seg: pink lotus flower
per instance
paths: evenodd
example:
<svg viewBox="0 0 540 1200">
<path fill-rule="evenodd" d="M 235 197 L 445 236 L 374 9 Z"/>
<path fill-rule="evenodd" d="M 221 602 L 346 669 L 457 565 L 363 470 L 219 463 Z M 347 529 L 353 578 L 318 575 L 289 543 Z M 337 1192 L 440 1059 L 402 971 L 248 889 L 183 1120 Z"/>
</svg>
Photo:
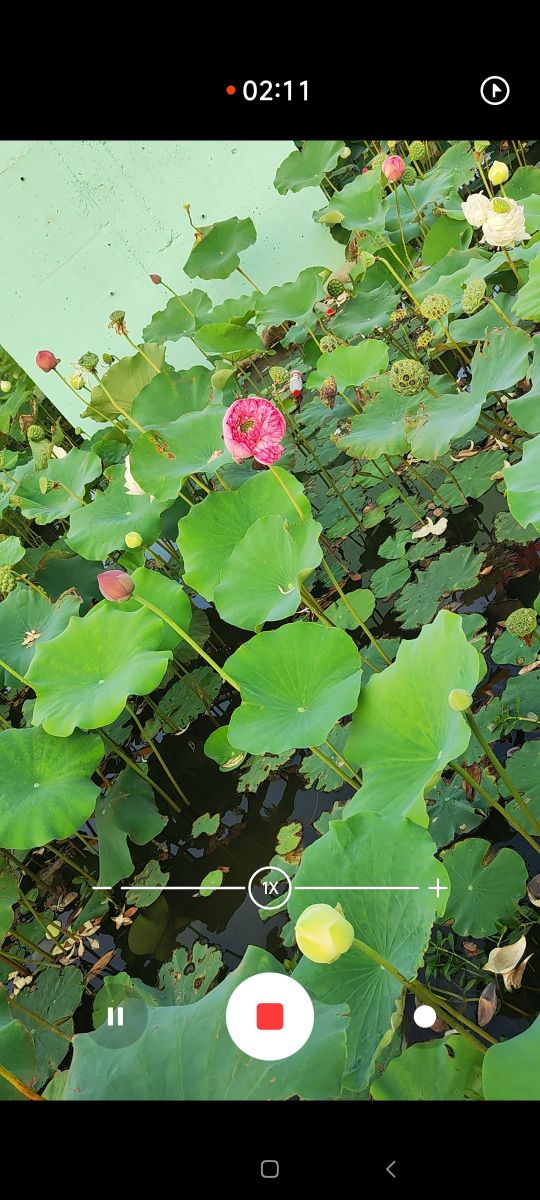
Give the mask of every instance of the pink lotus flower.
<svg viewBox="0 0 540 1200">
<path fill-rule="evenodd" d="M 226 412 L 223 422 L 223 435 L 226 446 L 237 463 L 252 456 L 259 464 L 270 465 L 276 462 L 284 452 L 281 442 L 286 430 L 286 422 L 281 413 L 268 399 L 256 396 L 250 396 L 235 401 Z"/>
<path fill-rule="evenodd" d="M 40 350 L 36 356 L 36 363 L 39 368 L 45 372 L 48 372 L 54 369 L 60 361 L 54 354 L 54 353 L 48 350 Z"/>
<path fill-rule="evenodd" d="M 406 164 L 402 157 L 398 155 L 391 155 L 384 160 L 381 169 L 385 177 L 392 183 L 399 182 L 406 169 Z"/>
<path fill-rule="evenodd" d="M 134 583 L 130 576 L 124 571 L 118 569 L 103 572 L 97 575 L 97 580 L 99 589 L 101 593 L 108 601 L 119 602 L 129 599 L 134 589 Z"/>
</svg>

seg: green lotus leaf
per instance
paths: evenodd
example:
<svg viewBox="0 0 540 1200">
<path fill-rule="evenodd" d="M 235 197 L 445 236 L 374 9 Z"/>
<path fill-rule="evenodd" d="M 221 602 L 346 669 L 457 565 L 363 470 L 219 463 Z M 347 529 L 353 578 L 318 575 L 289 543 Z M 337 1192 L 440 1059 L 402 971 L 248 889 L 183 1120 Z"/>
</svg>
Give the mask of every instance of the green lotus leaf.
<svg viewBox="0 0 540 1200">
<path fill-rule="evenodd" d="M 208 324 L 232 323 L 241 326 L 247 324 L 256 314 L 256 296 L 259 294 L 253 291 L 251 293 L 229 298 L 213 307 L 210 311 L 200 318 L 199 325 Z"/>
<path fill-rule="evenodd" d="M 463 460 L 452 467 L 454 476 L 460 485 L 466 496 L 477 499 L 492 488 L 494 483 L 493 476 L 497 476 L 502 469 L 506 458 L 506 453 L 501 450 L 484 450 L 479 454 Z M 454 507 L 463 503 L 459 490 L 453 481 L 441 483 L 440 494 L 449 505 Z"/>
<path fill-rule="evenodd" d="M 223 726 L 213 730 L 204 743 L 204 754 L 218 764 L 221 771 L 226 772 L 237 768 L 246 759 L 246 752 L 237 750 L 231 743 L 228 736 L 228 726 Z"/>
<path fill-rule="evenodd" d="M 32 660 L 38 644 L 50 641 L 65 629 L 72 616 L 78 614 L 81 601 L 79 596 L 65 596 L 53 605 L 37 592 L 19 584 L 4 600 L 0 606 L 0 657 L 20 674 L 25 676 Z M 6 687 L 14 686 L 14 677 L 0 668 L 0 685 Z"/>
<path fill-rule="evenodd" d="M 376 329 L 387 325 L 391 314 L 397 304 L 397 296 L 389 283 L 384 282 L 378 287 L 366 292 L 362 290 L 359 295 L 342 306 L 331 323 L 331 332 L 346 340 L 356 337 L 360 334 L 367 335 L 371 333 Z"/>
<path fill-rule="evenodd" d="M 395 603 L 395 609 L 400 614 L 402 629 L 414 629 L 432 620 L 439 606 L 441 599 L 447 594 L 472 587 L 478 578 L 484 559 L 483 554 L 475 554 L 472 547 L 461 545 L 431 561 L 425 570 L 418 571 L 414 582 L 407 583 Z"/>
<path fill-rule="evenodd" d="M 103 560 L 114 550 L 125 550 L 125 535 L 131 532 L 139 533 L 145 545 L 151 546 L 159 535 L 161 527 L 161 515 L 165 504 L 149 495 L 131 495 L 125 490 L 123 466 L 111 469 L 111 481 L 105 492 L 98 492 L 92 503 L 80 508 L 71 514 L 69 531 L 66 539 L 68 546 L 84 558 L 93 561 Z M 135 446 L 141 441 L 139 437 Z"/>
<path fill-rule="evenodd" d="M 28 400 L 28 385 L 26 380 L 20 380 L 12 389 L 9 395 L 3 399 L 0 408 L 0 433 L 5 434 L 9 434 L 12 421 L 17 415 L 21 407 Z"/>
<path fill-rule="evenodd" d="M 133 417 L 145 428 L 151 429 L 162 428 L 189 412 L 205 409 L 210 404 L 211 370 L 203 366 L 195 366 L 188 370 L 157 374 L 140 392 L 133 404 Z"/>
<path fill-rule="evenodd" d="M 457 776 L 448 784 L 442 778 L 429 792 L 427 803 L 429 822 L 429 830 L 438 848 L 449 845 L 457 836 L 473 830 L 484 820 L 489 810 L 487 802 L 476 792 L 472 801 L 467 799 L 463 781 Z M 491 785 L 483 779 L 483 787 Z"/>
<path fill-rule="evenodd" d="M 290 1058 L 269 1064 L 240 1052 L 227 1032 L 225 1018 L 227 1003 L 232 992 L 244 980 L 262 972 L 285 973 L 283 966 L 263 949 L 249 947 L 240 965 L 220 983 L 195 1003 L 170 1006 L 148 1007 L 146 1026 L 140 1037 L 119 1054 L 113 1043 L 108 1047 L 102 1034 L 77 1034 L 73 1040 L 74 1054 L 64 1094 L 66 1100 L 110 1099 L 203 1100 L 281 1099 L 297 1096 L 307 1099 L 339 1098 L 345 1061 L 347 1017 L 342 1004 L 334 1006 L 315 1004 L 315 1021 L 313 1033 L 303 1048 Z"/>
<path fill-rule="evenodd" d="M 477 341 L 489 340 L 493 331 L 508 328 L 504 319 L 494 307 L 488 303 L 481 307 L 470 317 L 462 317 L 450 321 L 449 328 L 450 334 L 458 344 L 468 343 L 476 345 Z M 498 292 L 496 299 L 497 305 L 509 320 L 512 321 L 511 307 L 514 297 L 512 293 Z"/>
<path fill-rule="evenodd" d="M 233 744 L 254 754 L 281 752 L 291 747 L 304 748 L 322 743 L 337 720 L 353 711 L 357 701 L 361 679 L 360 658 L 352 639 L 343 631 L 309 623 L 297 622 L 272 631 L 261 633 L 242 645 L 226 662 L 226 671 L 240 687 L 243 704 L 232 713 L 229 729 Z"/>
<path fill-rule="evenodd" d="M 191 335 L 199 323 L 212 308 L 212 301 L 206 293 L 199 289 L 195 289 L 190 292 L 181 296 L 175 295 L 171 296 L 164 310 L 160 310 L 154 313 L 150 322 L 143 330 L 143 337 L 146 342 L 161 344 L 171 341 L 175 341 L 187 335 Z"/>
<path fill-rule="evenodd" d="M 482 400 L 473 402 L 469 392 L 459 394 L 453 393 L 440 396 L 436 399 L 428 397 L 419 404 L 417 409 L 408 413 L 406 420 L 406 435 L 415 457 L 422 461 L 431 461 L 446 453 L 454 441 L 468 433 L 477 423 L 482 407 Z"/>
<path fill-rule="evenodd" d="M 373 1081 L 370 1091 L 373 1100 L 442 1100 L 447 1101 L 467 1099 L 470 1092 L 482 1096 L 482 1050 L 457 1034 L 450 1034 L 442 1039 L 431 1040 L 410 1046 L 389 1064 L 381 1076 Z"/>
<path fill-rule="evenodd" d="M 58 970 L 56 966 L 46 967 L 38 976 L 33 986 L 25 989 L 24 1008 L 54 1027 L 59 1027 L 69 1038 L 74 1033 L 73 1015 L 81 1001 L 84 988 L 83 974 L 79 968 L 69 965 Z M 36 1053 L 38 1076 L 34 1086 L 40 1090 L 66 1056 L 69 1048 L 56 1032 L 45 1027 L 22 1012 L 19 1018 L 33 1036 Z"/>
<path fill-rule="evenodd" d="M 130 576 L 135 586 L 135 595 L 121 605 L 124 611 L 152 611 L 137 602 L 136 595 L 148 601 L 160 609 L 185 631 L 189 631 L 192 613 L 191 602 L 182 587 L 174 580 L 155 570 L 150 570 L 144 566 L 135 569 Z M 158 649 L 163 650 L 173 650 L 183 639 L 166 623 L 152 613 L 152 619 L 159 619 L 162 627 L 162 636 Z M 114 602 L 106 601 L 102 602 L 109 607 Z"/>
<path fill-rule="evenodd" d="M 91 398 L 83 416 L 99 422 L 123 419 L 116 405 L 129 414 L 135 399 L 143 389 L 163 367 L 165 355 L 163 346 L 145 342 L 143 349 L 144 355 L 138 352 L 134 355 L 127 356 L 114 363 L 104 374 L 101 382 L 92 389 Z"/>
<path fill-rule="evenodd" d="M 19 562 L 25 555 L 25 548 L 23 547 L 19 538 L 12 536 L 7 536 L 0 544 L 0 567 L 11 566 Z"/>
<path fill-rule="evenodd" d="M 345 600 L 341 597 L 326 608 L 326 615 L 338 628 L 351 630 L 358 628 L 360 621 L 367 621 L 372 614 L 375 607 L 375 596 L 369 589 L 357 588 L 347 592 L 347 599 L 357 614 L 357 618 L 355 618 Z"/>
<path fill-rule="evenodd" d="M 424 627 L 417 639 L 401 642 L 395 661 L 380 674 L 372 676 L 362 691 L 346 747 L 346 758 L 362 767 L 363 786 L 347 805 L 347 814 L 359 811 L 395 812 L 428 826 L 423 790 L 442 773 L 449 761 L 463 753 L 469 744 L 470 729 L 462 714 L 453 710 L 448 703 L 448 693 L 456 687 L 472 694 L 484 670 L 483 660 L 475 648 L 468 643 L 458 615 L 442 610 L 432 624 Z"/>
<path fill-rule="evenodd" d="M 95 821 L 99 847 L 99 885 L 111 887 L 121 880 L 129 879 L 135 867 L 128 847 L 128 838 L 138 846 L 144 845 L 160 835 L 167 820 L 157 809 L 151 784 L 137 775 L 127 767 L 117 777 L 111 787 L 102 794 L 96 804 Z"/>
<path fill-rule="evenodd" d="M 9 873 L 9 871 L 4 870 L 0 872 L 0 947 L 2 946 L 6 935 L 11 926 L 13 919 L 13 905 L 19 900 L 19 891 L 15 876 Z"/>
<path fill-rule="evenodd" d="M 376 339 L 368 338 L 356 346 L 340 346 L 335 350 L 324 354 L 317 360 L 317 376 L 322 380 L 331 374 L 336 380 L 338 390 L 342 391 L 346 388 L 359 386 L 367 380 L 386 370 L 388 365 L 388 349 L 385 343 Z"/>
<path fill-rule="evenodd" d="M 138 437 L 133 444 L 130 454 L 130 465 L 133 476 L 142 488 L 150 495 L 156 495 L 161 501 L 171 500 L 177 496 L 187 475 L 200 471 L 209 476 L 217 469 L 231 461 L 230 454 L 224 449 L 222 426 L 225 409 L 216 405 L 197 412 L 187 413 L 174 422 L 165 426 L 162 433 L 152 431 Z"/>
<path fill-rule="evenodd" d="M 319 221 L 334 210 L 338 209 L 341 216 L 341 223 L 345 229 L 358 230 L 380 234 L 385 228 L 385 208 L 382 201 L 383 185 L 380 171 L 374 170 L 359 175 L 350 183 L 346 184 L 330 202 L 313 214 L 315 220 Z"/>
<path fill-rule="evenodd" d="M 344 143 L 340 141 L 305 141 L 301 150 L 293 150 L 278 167 L 274 181 L 274 186 L 281 195 L 285 195 L 288 191 L 297 192 L 306 187 L 319 186 L 325 174 L 335 166 L 340 153 L 344 147 Z"/>
<path fill-rule="evenodd" d="M 29 682 L 36 693 L 33 722 L 58 738 L 66 738 L 75 728 L 92 729 L 111 723 L 120 715 L 130 694 L 147 695 L 162 681 L 171 652 L 158 651 L 162 637 L 162 622 L 147 611 L 126 612 L 120 607 L 98 605 L 83 618 L 73 616 L 65 630 L 54 640 L 37 647 L 28 675 Z"/>
<path fill-rule="evenodd" d="M 178 543 L 184 562 L 184 580 L 208 600 L 212 600 L 220 579 L 222 569 L 235 547 L 258 518 L 273 514 L 285 517 L 291 525 L 298 521 L 298 512 L 273 473 L 267 471 L 256 473 L 236 490 L 211 494 L 191 509 L 188 515 L 179 522 Z M 311 508 L 298 479 L 276 466 L 275 471 L 283 480 L 306 518 L 311 516 Z"/>
<path fill-rule="evenodd" d="M 20 1021 L 12 1019 L 6 989 L 0 983 L 0 1063 L 21 1082 L 30 1086 L 36 1081 L 37 1070 L 33 1037 Z M 24 1096 L 5 1079 L 0 1076 L 0 1101 L 24 1100 Z"/>
<path fill-rule="evenodd" d="M 529 370 L 529 354 L 534 347 L 529 335 L 523 329 L 508 329 L 505 325 L 504 329 L 492 331 L 489 341 L 482 347 L 478 344 L 473 357 L 471 366 L 472 376 L 469 394 L 472 403 L 481 399 L 483 403 L 491 393 L 505 391 L 527 375 Z"/>
<path fill-rule="evenodd" d="M 300 586 L 319 564 L 323 553 L 319 540 L 323 526 L 309 518 L 292 524 L 282 515 L 262 517 L 255 521 L 236 545 L 223 565 L 220 581 L 214 592 L 214 603 L 223 619 L 241 628 L 254 630 L 268 621 L 279 621 L 295 613 L 301 601 Z"/>
<path fill-rule="evenodd" d="M 508 630 L 504 630 L 497 637 L 490 649 L 491 656 L 494 662 L 501 664 L 512 664 L 520 667 L 535 662 L 538 655 L 538 643 L 535 638 L 529 645 L 512 635 Z"/>
<path fill-rule="evenodd" d="M 462 312 L 463 287 L 472 279 L 485 278 L 507 265 L 503 253 L 489 253 L 483 250 L 470 248 L 466 251 L 456 250 L 450 251 L 445 257 L 430 267 L 410 288 L 419 304 L 428 295 L 441 293 L 449 299 L 451 307 L 450 312 Z M 440 326 L 435 322 L 434 331 L 441 333 Z M 444 317 L 445 323 L 449 317 Z M 411 189 L 411 194 L 415 194 Z"/>
<path fill-rule="evenodd" d="M 161 897 L 162 891 L 169 881 L 170 873 L 161 871 L 160 863 L 155 859 L 151 859 L 145 863 L 142 870 L 136 875 L 130 888 L 125 894 L 126 902 L 129 906 L 134 905 L 139 909 L 147 908 L 154 904 Z"/>
<path fill-rule="evenodd" d="M 103 755 L 103 744 L 99 736 L 75 733 L 69 738 L 60 740 L 38 728 L 5 729 L 0 735 L 0 846 L 23 850 L 40 847 L 55 839 L 64 839 L 70 836 L 88 819 L 94 808 L 99 789 L 90 779 Z"/>
<path fill-rule="evenodd" d="M 206 812 L 197 818 L 193 823 L 191 832 L 191 836 L 195 839 L 204 834 L 211 836 L 216 833 L 219 827 L 221 819 L 219 813 L 213 814 Z"/>
<path fill-rule="evenodd" d="M 536 334 L 531 341 L 534 348 L 534 354 L 530 377 L 530 389 L 522 395 L 508 401 L 508 409 L 518 426 L 527 432 L 534 434 L 540 433 L 540 334 Z"/>
<path fill-rule="evenodd" d="M 414 978 L 422 962 L 435 917 L 444 911 L 446 891 L 437 899 L 435 887 L 437 877 L 447 886 L 446 871 L 435 859 L 433 841 L 426 831 L 396 815 L 384 817 L 376 813 L 363 813 L 346 820 L 330 822 L 329 832 L 305 850 L 288 907 L 291 918 L 295 922 L 306 907 L 318 903 L 341 905 L 346 918 L 353 925 L 356 937 L 380 954 L 409 979 Z M 316 998 L 326 1004 L 348 1003 L 351 1011 L 348 1035 L 348 1059 L 345 1087 L 356 1092 L 366 1085 L 373 1070 L 375 1055 L 390 1037 L 401 986 L 391 976 L 354 946 L 331 965 L 318 965 L 303 958 L 293 975 Z M 419 890 L 377 892 L 344 890 L 361 882 L 364 887 L 386 885 L 395 888 L 415 887 Z"/>
<path fill-rule="evenodd" d="M 206 665 L 202 665 L 195 668 L 185 675 L 169 688 L 160 701 L 160 707 L 163 714 L 172 718 L 176 725 L 184 729 L 198 716 L 209 711 L 221 688 L 220 678 L 212 668 Z"/>
<path fill-rule="evenodd" d="M 540 1100 L 540 1017 L 537 1018 L 529 1028 L 517 1035 L 490 1047 L 484 1056 L 482 1075 L 485 1100 Z"/>
<path fill-rule="evenodd" d="M 430 266 L 434 263 L 439 261 L 453 249 L 466 249 L 470 244 L 473 234 L 472 228 L 466 220 L 459 221 L 444 215 L 436 219 L 425 237 L 422 252 L 422 259 L 425 266 Z"/>
<path fill-rule="evenodd" d="M 244 358 L 255 353 L 261 353 L 264 349 L 264 345 L 253 327 L 239 325 L 231 322 L 225 323 L 206 324 L 198 328 L 194 336 L 195 343 L 203 353 L 210 355 L 217 355 L 231 362 Z"/>
<path fill-rule="evenodd" d="M 441 857 L 450 877 L 451 889 L 446 912 L 446 920 L 451 921 L 458 935 L 484 938 L 496 933 L 498 922 L 509 922 L 514 916 L 518 901 L 525 894 L 528 871 L 522 858 L 514 850 L 506 848 L 500 850 L 486 865 L 485 861 L 492 850 L 491 843 L 479 838 L 472 838 L 460 842 L 442 853 Z"/>
<path fill-rule="evenodd" d="M 341 436 L 338 440 L 338 445 L 346 451 L 351 457 L 375 460 L 384 454 L 401 454 L 407 451 L 408 445 L 405 424 L 405 415 L 411 404 L 411 399 L 398 395 L 386 381 L 379 394 L 371 399 L 362 413 L 352 418 L 350 432 Z"/>
<path fill-rule="evenodd" d="M 16 493 L 21 502 L 21 510 L 24 516 L 41 526 L 66 517 L 83 506 L 86 486 L 101 474 L 102 463 L 95 453 L 72 448 L 64 459 L 50 459 L 46 472 L 29 474 L 17 487 Z M 44 493 L 40 490 L 40 478 L 44 478 L 52 483 L 52 487 Z"/>
<path fill-rule="evenodd" d="M 257 294 L 256 301 L 258 322 L 270 325 L 278 325 L 285 321 L 301 321 L 313 308 L 316 302 L 320 300 L 325 292 L 321 275 L 323 267 L 307 267 L 300 273 L 295 281 L 273 287 L 265 294 Z"/>
<path fill-rule="evenodd" d="M 512 780 L 520 792 L 527 806 L 538 820 L 540 817 L 540 747 L 537 740 L 531 740 L 525 742 L 521 749 L 512 755 L 508 760 L 506 766 Z M 521 823 L 523 819 L 523 812 L 516 800 L 512 800 L 507 806 L 508 811 Z"/>
<path fill-rule="evenodd" d="M 184 272 L 189 278 L 224 279 L 240 266 L 239 253 L 254 243 L 257 236 L 255 226 L 250 218 L 244 219 L 231 218 L 200 229 L 203 238 L 196 242 L 183 268 Z"/>
<path fill-rule="evenodd" d="M 518 523 L 524 527 L 530 524 L 540 531 L 540 490 L 537 485 L 540 477 L 540 434 L 524 444 L 521 462 L 507 468 L 503 472 L 507 493 L 507 499 L 510 512 Z"/>
<path fill-rule="evenodd" d="M 513 311 L 517 319 L 540 321 L 540 257 L 535 257 L 531 263 L 528 280 L 518 292 L 513 307 Z"/>
<path fill-rule="evenodd" d="M 393 594 L 405 584 L 410 576 L 410 569 L 407 562 L 399 559 L 395 559 L 385 563 L 379 568 L 373 572 L 370 578 L 370 585 L 374 595 L 378 598 L 385 598 Z"/>
</svg>

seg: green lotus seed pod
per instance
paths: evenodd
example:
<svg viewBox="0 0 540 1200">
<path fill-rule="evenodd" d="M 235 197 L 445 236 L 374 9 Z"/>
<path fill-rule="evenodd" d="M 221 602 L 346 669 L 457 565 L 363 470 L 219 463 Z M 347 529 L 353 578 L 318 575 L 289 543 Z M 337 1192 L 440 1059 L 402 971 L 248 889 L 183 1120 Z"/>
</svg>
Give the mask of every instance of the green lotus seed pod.
<svg viewBox="0 0 540 1200">
<path fill-rule="evenodd" d="M 320 347 L 323 353 L 329 353 L 336 349 L 339 345 L 338 339 L 333 335 L 329 334 L 324 336 L 320 340 Z"/>
<path fill-rule="evenodd" d="M 98 364 L 98 356 L 94 353 L 89 351 L 85 353 L 79 358 L 78 363 L 84 370 L 94 371 Z"/>
<path fill-rule="evenodd" d="M 393 311 L 390 316 L 390 320 L 392 324 L 397 324 L 406 319 L 407 315 L 407 311 L 404 307 L 400 307 Z"/>
<path fill-rule="evenodd" d="M 273 366 L 269 368 L 269 375 L 273 383 L 279 386 L 288 382 L 289 375 L 287 370 L 281 366 Z"/>
<path fill-rule="evenodd" d="M 492 208 L 493 212 L 500 214 L 509 212 L 511 207 L 508 201 L 502 197 L 496 197 L 492 202 Z"/>
<path fill-rule="evenodd" d="M 111 365 L 115 361 L 113 356 L 107 352 L 103 352 L 102 357 L 103 362 L 107 365 Z"/>
<path fill-rule="evenodd" d="M 536 631 L 537 621 L 537 615 L 534 609 L 528 608 L 519 608 L 510 613 L 506 621 L 506 630 L 513 636 L 523 640 L 529 638 Z"/>
<path fill-rule="evenodd" d="M 337 386 L 335 378 L 330 375 L 324 381 L 320 389 L 320 397 L 321 401 L 327 408 L 334 408 L 335 399 L 337 392 Z"/>
<path fill-rule="evenodd" d="M 0 383 L 0 389 L 3 393 L 8 394 L 11 389 L 11 382 L 8 380 L 2 380 Z"/>
<path fill-rule="evenodd" d="M 0 568 L 0 592 L 5 596 L 15 588 L 17 582 L 16 577 L 9 567 Z"/>
<path fill-rule="evenodd" d="M 404 396 L 413 396 L 425 388 L 429 381 L 429 374 L 423 364 L 414 359 L 400 359 L 392 364 L 389 374 L 391 384 L 395 391 Z"/>
<path fill-rule="evenodd" d="M 43 440 L 46 436 L 45 432 L 41 426 L 36 424 L 28 427 L 27 432 L 27 436 L 29 441 L 39 442 Z"/>
<path fill-rule="evenodd" d="M 472 315 L 480 306 L 486 294 L 486 283 L 484 279 L 478 278 L 469 281 L 464 290 L 462 300 L 463 311 L 468 315 Z"/>
<path fill-rule="evenodd" d="M 465 689 L 452 689 L 448 695 L 448 702 L 450 707 L 455 711 L 462 712 L 470 708 L 472 703 L 472 698 L 471 694 L 464 690 Z"/>
<path fill-rule="evenodd" d="M 433 341 L 433 333 L 428 329 L 420 333 L 416 339 L 416 347 L 419 349 L 427 349 Z"/>
<path fill-rule="evenodd" d="M 401 182 L 406 185 L 409 186 L 415 183 L 418 177 L 417 173 L 413 165 L 409 164 L 406 168 L 401 178 Z"/>
<path fill-rule="evenodd" d="M 330 297 L 337 298 L 342 295 L 345 289 L 344 283 L 340 280 L 335 278 L 329 280 L 327 287 L 327 292 Z"/>
<path fill-rule="evenodd" d="M 9 535 L 8 535 L 4 533 L 0 533 L 0 542 L 7 540 L 7 539 Z"/>
<path fill-rule="evenodd" d="M 433 294 L 426 297 L 422 302 L 420 306 L 420 310 L 423 317 L 428 320 L 440 319 L 448 312 L 451 306 L 450 302 L 446 296 L 442 294 Z"/>
<path fill-rule="evenodd" d="M 413 140 L 409 146 L 409 153 L 410 157 L 413 162 L 420 161 L 425 157 L 425 146 L 423 142 L 419 140 Z"/>
<path fill-rule="evenodd" d="M 115 310 L 109 314 L 109 320 L 112 325 L 122 325 L 125 320 L 125 311 L 121 310 Z"/>
</svg>

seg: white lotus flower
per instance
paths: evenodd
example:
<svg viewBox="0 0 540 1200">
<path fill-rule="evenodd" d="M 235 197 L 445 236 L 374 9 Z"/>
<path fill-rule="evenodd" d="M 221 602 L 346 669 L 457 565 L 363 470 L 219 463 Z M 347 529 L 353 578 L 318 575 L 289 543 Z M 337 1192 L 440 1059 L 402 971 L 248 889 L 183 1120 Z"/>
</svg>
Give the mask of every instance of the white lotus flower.
<svg viewBox="0 0 540 1200">
<path fill-rule="evenodd" d="M 490 205 L 489 198 L 483 193 L 476 193 L 470 195 L 461 205 L 464 216 L 468 223 L 475 228 L 482 226 L 487 219 Z"/>
<path fill-rule="evenodd" d="M 133 477 L 130 467 L 130 458 L 128 454 L 125 460 L 124 481 L 125 490 L 131 495 L 136 496 L 141 496 L 145 494 L 144 490 L 140 486 Z"/>
<path fill-rule="evenodd" d="M 496 247 L 507 247 L 523 241 L 530 237 L 525 228 L 525 220 L 524 207 L 513 200 L 498 198 L 490 203 L 487 218 L 483 223 L 483 239 L 488 245 Z"/>
</svg>

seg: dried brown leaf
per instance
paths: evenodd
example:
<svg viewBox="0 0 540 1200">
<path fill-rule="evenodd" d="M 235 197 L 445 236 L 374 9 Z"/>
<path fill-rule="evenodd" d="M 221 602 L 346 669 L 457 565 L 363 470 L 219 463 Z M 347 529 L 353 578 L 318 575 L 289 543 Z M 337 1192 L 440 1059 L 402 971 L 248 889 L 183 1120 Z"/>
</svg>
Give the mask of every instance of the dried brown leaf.
<svg viewBox="0 0 540 1200">
<path fill-rule="evenodd" d="M 489 982 L 480 995 L 478 1003 L 478 1014 L 477 1018 L 479 1026 L 483 1028 L 489 1024 L 495 1014 L 497 1007 L 497 994 L 495 980 Z"/>
</svg>

